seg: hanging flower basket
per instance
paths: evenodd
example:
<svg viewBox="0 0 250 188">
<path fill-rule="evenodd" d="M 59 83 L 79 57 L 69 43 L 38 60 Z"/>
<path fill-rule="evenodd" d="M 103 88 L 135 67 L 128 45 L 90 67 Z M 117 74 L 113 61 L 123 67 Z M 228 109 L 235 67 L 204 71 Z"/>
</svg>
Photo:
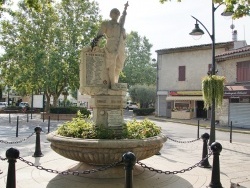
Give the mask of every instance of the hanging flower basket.
<svg viewBox="0 0 250 188">
<path fill-rule="evenodd" d="M 224 86 L 225 78 L 224 76 L 210 75 L 205 77 L 204 77 L 202 81 L 202 91 L 204 103 L 204 108 L 208 109 L 212 104 L 212 100 L 214 97 L 215 101 L 215 107 L 221 107 L 222 105 L 224 93 Z"/>
</svg>

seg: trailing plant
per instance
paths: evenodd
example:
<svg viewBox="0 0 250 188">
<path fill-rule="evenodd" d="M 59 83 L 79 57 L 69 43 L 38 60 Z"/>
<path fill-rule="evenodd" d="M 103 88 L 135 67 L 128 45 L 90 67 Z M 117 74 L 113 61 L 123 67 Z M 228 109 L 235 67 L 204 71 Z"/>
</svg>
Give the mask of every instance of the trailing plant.
<svg viewBox="0 0 250 188">
<path fill-rule="evenodd" d="M 157 126 L 152 122 L 146 119 L 140 122 L 135 120 L 130 121 L 123 125 L 123 130 L 121 134 L 118 137 L 114 130 L 108 128 L 95 126 L 93 122 L 89 121 L 91 120 L 87 118 L 85 118 L 79 111 L 76 118 L 73 118 L 73 120 L 65 123 L 57 129 L 57 134 L 63 136 L 76 138 L 91 139 L 142 139 L 159 135 L 161 132 L 161 128 Z"/>
<path fill-rule="evenodd" d="M 212 104 L 213 97 L 215 100 L 215 107 L 221 107 L 223 101 L 224 91 L 224 86 L 225 78 L 224 76 L 210 75 L 205 77 L 204 77 L 202 81 L 202 91 L 204 103 L 204 108 L 208 109 Z"/>
</svg>

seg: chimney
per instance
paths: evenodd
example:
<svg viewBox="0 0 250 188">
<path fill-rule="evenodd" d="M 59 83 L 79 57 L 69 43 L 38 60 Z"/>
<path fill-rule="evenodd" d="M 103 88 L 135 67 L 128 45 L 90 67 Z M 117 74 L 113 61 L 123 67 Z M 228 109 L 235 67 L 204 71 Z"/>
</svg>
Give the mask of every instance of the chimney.
<svg viewBox="0 0 250 188">
<path fill-rule="evenodd" d="M 232 35 L 232 41 L 236 42 L 237 40 L 237 30 L 233 30 Z"/>
</svg>

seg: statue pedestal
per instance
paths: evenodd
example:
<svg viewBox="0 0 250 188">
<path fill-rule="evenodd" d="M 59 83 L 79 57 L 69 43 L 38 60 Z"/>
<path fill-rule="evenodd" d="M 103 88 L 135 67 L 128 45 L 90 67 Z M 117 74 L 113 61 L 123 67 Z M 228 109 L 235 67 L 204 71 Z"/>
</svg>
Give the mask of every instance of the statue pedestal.
<svg viewBox="0 0 250 188">
<path fill-rule="evenodd" d="M 96 125 L 117 130 L 121 130 L 124 122 L 123 117 L 123 110 L 125 102 L 125 98 L 126 92 L 121 90 L 117 91 L 113 90 L 108 90 L 109 91 L 108 93 L 110 94 L 102 95 L 92 95 L 92 102 L 91 106 L 93 107 L 93 119 Z"/>
</svg>

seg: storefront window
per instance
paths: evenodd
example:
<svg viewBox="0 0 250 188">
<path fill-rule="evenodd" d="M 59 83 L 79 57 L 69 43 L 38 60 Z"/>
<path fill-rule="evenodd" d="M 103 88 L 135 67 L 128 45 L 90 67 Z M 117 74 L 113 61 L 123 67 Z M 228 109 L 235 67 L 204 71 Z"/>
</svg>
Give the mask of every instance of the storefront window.
<svg viewBox="0 0 250 188">
<path fill-rule="evenodd" d="M 175 110 L 180 111 L 186 110 L 185 111 L 189 109 L 190 107 L 190 103 L 187 101 L 183 102 L 175 102 L 175 106 L 174 104 Z"/>
</svg>

